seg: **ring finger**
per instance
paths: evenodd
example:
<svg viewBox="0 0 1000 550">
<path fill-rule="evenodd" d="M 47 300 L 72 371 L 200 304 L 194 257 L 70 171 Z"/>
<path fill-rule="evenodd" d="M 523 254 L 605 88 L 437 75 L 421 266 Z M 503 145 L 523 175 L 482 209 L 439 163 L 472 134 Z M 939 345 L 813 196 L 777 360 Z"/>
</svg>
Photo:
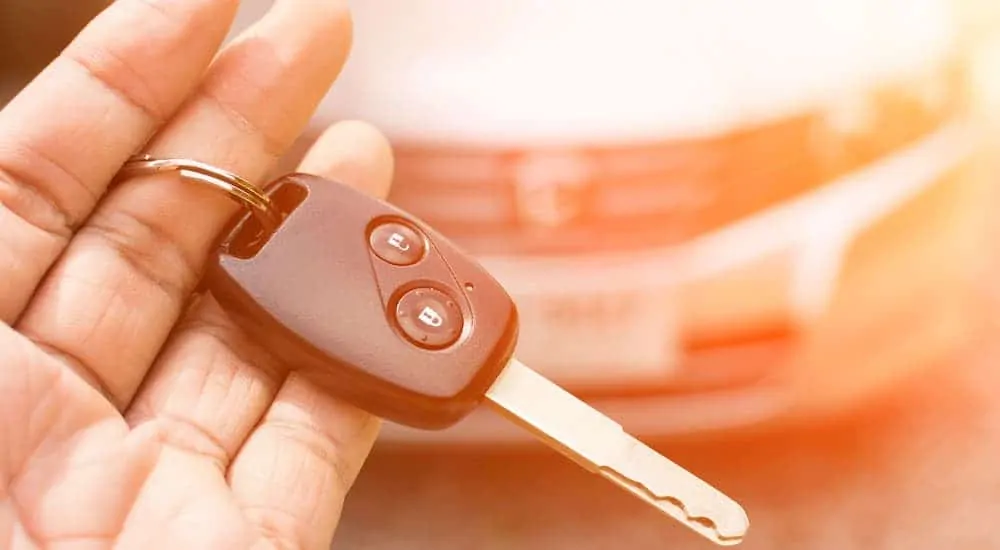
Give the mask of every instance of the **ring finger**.
<svg viewBox="0 0 1000 550">
<path fill-rule="evenodd" d="M 213 190 L 182 181 L 172 173 L 131 179 L 113 191 L 78 233 L 21 318 L 18 329 L 70 365 L 124 410 L 180 315 L 218 233 L 239 206 Z M 214 165 L 258 181 L 302 130 L 342 67 L 351 43 L 351 21 L 345 5 L 334 1 L 278 0 L 270 12 L 223 51 L 208 72 L 200 88 L 144 151 L 155 157 L 186 157 Z"/>
</svg>

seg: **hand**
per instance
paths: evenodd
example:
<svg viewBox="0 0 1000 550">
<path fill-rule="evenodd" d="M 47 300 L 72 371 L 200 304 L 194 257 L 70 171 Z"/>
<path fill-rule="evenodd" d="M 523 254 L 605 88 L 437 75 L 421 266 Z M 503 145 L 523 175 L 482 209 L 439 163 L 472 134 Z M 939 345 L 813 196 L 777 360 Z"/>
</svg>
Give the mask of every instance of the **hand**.
<svg viewBox="0 0 1000 550">
<path fill-rule="evenodd" d="M 377 435 L 378 423 L 373 417 L 322 394 L 239 334 L 209 296 L 190 300 L 215 238 L 240 206 L 218 191 L 166 174 L 127 180 L 109 190 L 109 183 L 132 153 L 191 158 L 218 166 L 259 182 L 300 134 L 344 63 L 351 41 L 351 21 L 343 3 L 333 0 L 279 0 L 259 24 L 222 48 L 237 7 L 237 0 L 117 0 L 93 21 L 55 61 L 0 114 L 0 384 L 0 546 L 7 548 L 329 548 L 344 498 Z M 301 168 L 385 195 L 391 178 L 393 158 L 381 134 L 361 123 L 341 123 L 329 129 L 306 157 Z"/>
</svg>

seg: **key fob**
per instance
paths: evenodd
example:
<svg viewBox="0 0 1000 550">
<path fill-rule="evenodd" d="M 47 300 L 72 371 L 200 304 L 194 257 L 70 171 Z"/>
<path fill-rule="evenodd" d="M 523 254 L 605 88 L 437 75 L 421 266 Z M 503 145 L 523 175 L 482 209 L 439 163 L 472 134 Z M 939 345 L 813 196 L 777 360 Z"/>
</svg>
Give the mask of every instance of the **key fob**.
<svg viewBox="0 0 1000 550">
<path fill-rule="evenodd" d="M 485 393 L 513 355 L 518 329 L 517 310 L 507 292 L 476 262 L 414 216 L 342 184 L 307 174 L 288 174 L 266 187 L 283 220 L 276 230 L 268 232 L 250 214 L 234 219 L 206 273 L 205 285 L 233 319 L 255 341 L 328 392 L 388 421 L 423 429 L 443 429 L 455 423 L 480 404 Z"/>
<path fill-rule="evenodd" d="M 415 217 L 343 185 L 310 175 L 294 174 L 281 178 L 266 189 L 281 219 L 276 230 L 267 230 L 250 214 L 233 220 L 203 281 L 238 325 L 275 355 L 330 393 L 389 421 L 422 429 L 442 429 L 455 423 L 484 401 L 560 452 L 718 544 L 727 546 L 741 542 L 749 525 L 745 511 L 736 502 L 625 432 L 620 425 L 513 358 L 518 329 L 516 308 L 504 289 L 477 263 Z"/>
</svg>

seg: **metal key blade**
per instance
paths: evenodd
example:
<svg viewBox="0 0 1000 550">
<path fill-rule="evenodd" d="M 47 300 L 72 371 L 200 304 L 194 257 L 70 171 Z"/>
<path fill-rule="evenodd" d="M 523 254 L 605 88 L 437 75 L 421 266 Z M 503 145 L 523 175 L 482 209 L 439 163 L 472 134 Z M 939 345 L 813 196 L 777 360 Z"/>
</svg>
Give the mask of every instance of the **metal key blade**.
<svg viewBox="0 0 1000 550">
<path fill-rule="evenodd" d="M 507 366 L 487 393 L 486 398 L 502 415 L 527 428 L 543 441 L 592 472 L 599 474 L 719 545 L 728 546 L 740 544 L 749 526 L 747 515 L 740 505 L 719 491 L 626 433 L 621 426 L 515 359 Z"/>
</svg>

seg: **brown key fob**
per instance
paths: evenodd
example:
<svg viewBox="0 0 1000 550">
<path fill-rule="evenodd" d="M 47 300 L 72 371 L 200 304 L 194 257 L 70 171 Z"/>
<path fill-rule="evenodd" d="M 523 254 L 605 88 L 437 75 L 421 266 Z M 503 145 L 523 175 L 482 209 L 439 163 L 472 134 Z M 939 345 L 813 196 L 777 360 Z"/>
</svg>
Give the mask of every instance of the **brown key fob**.
<svg viewBox="0 0 1000 550">
<path fill-rule="evenodd" d="M 206 275 L 206 286 L 237 323 L 257 342 L 330 393 L 383 418 L 412 427 L 437 430 L 455 423 L 477 406 L 513 353 L 518 329 L 516 308 L 505 290 L 475 262 L 446 239 L 409 214 L 339 183 L 304 174 L 291 174 L 269 185 L 267 191 L 283 221 L 270 233 L 249 213 L 233 223 Z"/>
<path fill-rule="evenodd" d="M 750 523 L 739 504 L 623 431 L 619 425 L 513 358 L 518 326 L 516 308 L 504 289 L 468 256 L 413 216 L 343 185 L 313 176 L 292 174 L 271 185 L 268 191 L 281 219 L 276 230 L 266 230 L 250 214 L 235 222 L 207 276 L 207 287 L 249 335 L 333 395 L 385 419 L 416 428 L 437 429 L 453 425 L 484 401 L 558 450 L 719 545 L 739 544 Z"/>
</svg>

